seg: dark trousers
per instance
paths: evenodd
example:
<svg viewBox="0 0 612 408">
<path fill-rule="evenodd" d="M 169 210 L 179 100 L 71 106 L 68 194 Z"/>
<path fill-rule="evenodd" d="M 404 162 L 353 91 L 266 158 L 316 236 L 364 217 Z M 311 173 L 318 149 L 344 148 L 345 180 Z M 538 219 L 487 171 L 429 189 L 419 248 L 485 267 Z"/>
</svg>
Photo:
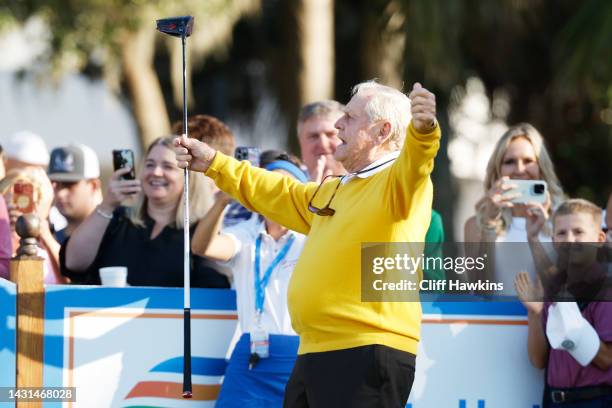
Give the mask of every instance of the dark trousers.
<svg viewBox="0 0 612 408">
<path fill-rule="evenodd" d="M 284 408 L 320 408 L 365 407 L 369 408 L 382 407 L 405 407 L 413 383 L 415 371 L 415 355 L 403 351 L 380 345 L 369 345 L 355 348 L 299 355 L 286 387 L 284 403 Z"/>
</svg>

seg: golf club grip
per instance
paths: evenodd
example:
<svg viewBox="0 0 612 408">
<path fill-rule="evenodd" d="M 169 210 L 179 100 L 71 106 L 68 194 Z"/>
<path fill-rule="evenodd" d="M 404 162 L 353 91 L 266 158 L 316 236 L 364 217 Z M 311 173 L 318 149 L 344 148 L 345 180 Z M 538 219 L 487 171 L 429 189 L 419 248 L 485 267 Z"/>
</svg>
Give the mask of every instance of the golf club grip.
<svg viewBox="0 0 612 408">
<path fill-rule="evenodd" d="M 190 324 L 190 309 L 186 308 L 184 310 L 184 356 L 183 379 L 183 398 L 192 398 L 192 383 L 191 360 L 191 347 Z"/>
</svg>

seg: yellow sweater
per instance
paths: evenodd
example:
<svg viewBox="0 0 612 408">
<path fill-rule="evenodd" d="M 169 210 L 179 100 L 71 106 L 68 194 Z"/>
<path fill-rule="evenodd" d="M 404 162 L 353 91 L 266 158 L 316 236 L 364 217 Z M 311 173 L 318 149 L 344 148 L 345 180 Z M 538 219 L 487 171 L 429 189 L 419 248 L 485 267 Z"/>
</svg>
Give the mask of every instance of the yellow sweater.
<svg viewBox="0 0 612 408">
<path fill-rule="evenodd" d="M 379 344 L 416 354 L 420 334 L 421 312 L 420 302 L 361 302 L 361 242 L 423 242 L 430 222 L 433 188 L 430 178 L 435 156 L 439 147 L 440 131 L 438 127 L 428 134 L 418 134 L 411 123 L 402 152 L 393 165 L 367 178 L 355 178 L 340 186 L 331 206 L 337 212 L 331 217 L 318 216 L 308 211 L 308 203 L 317 187 L 315 183 L 302 184 L 290 177 L 253 167 L 246 161 L 240 162 L 218 152 L 206 173 L 214 180 L 219 188 L 237 199 L 248 208 L 293 230 L 308 235 L 303 251 L 295 268 L 288 288 L 288 303 L 293 327 L 300 336 L 299 354 L 337 350 L 373 344 Z M 338 182 L 338 179 L 323 184 L 313 204 L 320 208 L 326 205 Z"/>
</svg>

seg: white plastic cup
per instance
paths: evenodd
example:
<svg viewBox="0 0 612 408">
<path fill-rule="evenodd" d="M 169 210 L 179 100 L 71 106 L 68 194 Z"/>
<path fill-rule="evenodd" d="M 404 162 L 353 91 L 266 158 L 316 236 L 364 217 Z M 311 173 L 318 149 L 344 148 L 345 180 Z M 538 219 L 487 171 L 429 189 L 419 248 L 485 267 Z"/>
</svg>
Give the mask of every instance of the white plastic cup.
<svg viewBox="0 0 612 408">
<path fill-rule="evenodd" d="M 101 280 L 103 286 L 118 287 L 127 287 L 127 267 L 123 266 L 112 266 L 110 267 L 105 267 L 99 269 Z"/>
</svg>

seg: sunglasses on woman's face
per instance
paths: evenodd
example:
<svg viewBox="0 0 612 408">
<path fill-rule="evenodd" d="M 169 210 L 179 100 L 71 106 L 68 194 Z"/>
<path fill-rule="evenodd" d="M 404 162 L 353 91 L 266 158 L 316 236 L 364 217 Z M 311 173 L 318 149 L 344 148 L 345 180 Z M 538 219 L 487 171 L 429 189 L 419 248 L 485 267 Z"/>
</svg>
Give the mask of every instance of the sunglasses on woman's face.
<svg viewBox="0 0 612 408">
<path fill-rule="evenodd" d="M 330 207 L 331 203 L 337 192 L 341 183 L 341 176 L 335 175 L 329 175 L 323 178 L 323 179 L 315 191 L 308 204 L 308 210 L 313 213 L 320 216 L 332 216 L 335 214 L 335 210 Z M 334 192 L 326 205 L 322 208 L 315 207 L 312 203 L 315 197 L 319 191 L 325 180 L 330 177 L 338 177 L 339 181 L 335 188 Z"/>
</svg>

